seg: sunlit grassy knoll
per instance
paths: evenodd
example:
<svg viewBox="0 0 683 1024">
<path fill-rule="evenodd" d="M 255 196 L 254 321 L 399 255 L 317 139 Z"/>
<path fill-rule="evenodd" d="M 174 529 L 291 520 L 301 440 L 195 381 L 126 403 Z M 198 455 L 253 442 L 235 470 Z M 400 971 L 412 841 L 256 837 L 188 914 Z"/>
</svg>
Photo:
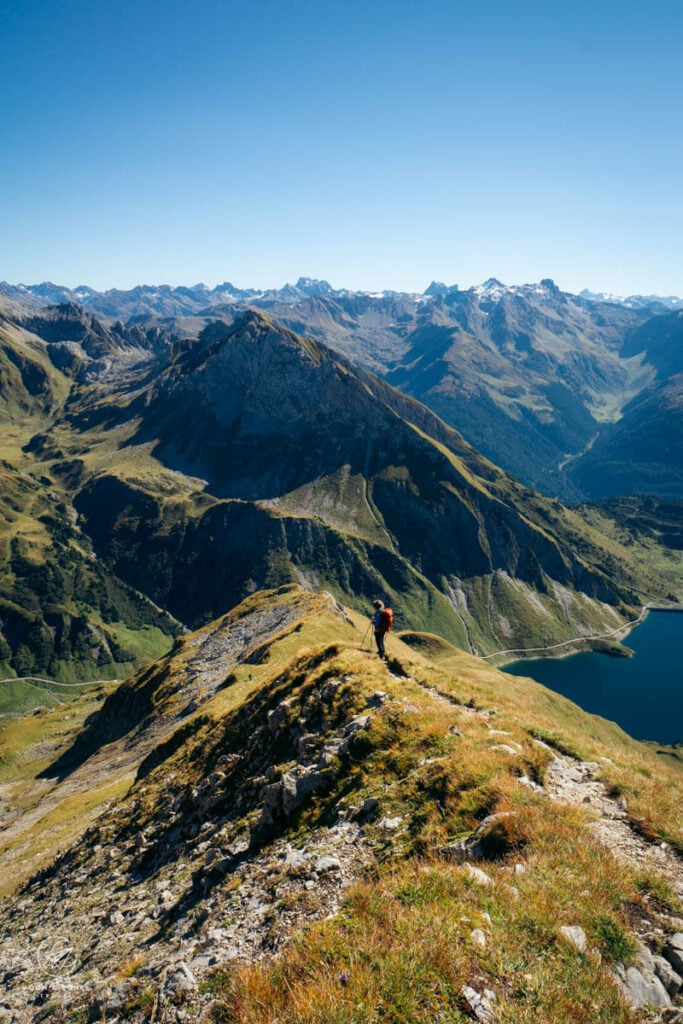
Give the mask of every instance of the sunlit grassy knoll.
<svg viewBox="0 0 683 1024">
<path fill-rule="evenodd" d="M 47 512 L 50 507 L 37 481 L 23 475 L 19 467 L 0 464 L 0 553 L 7 557 L 12 539 L 20 541 L 29 552 L 34 552 L 39 559 L 50 542 L 49 534 L 39 517 Z"/>
<path fill-rule="evenodd" d="M 4 680 L 0 682 L 0 717 L 9 714 L 22 715 L 40 707 L 52 707 L 63 703 L 63 692 L 60 694 L 57 688 L 51 688 L 45 685 L 24 680 Z"/>
<path fill-rule="evenodd" d="M 134 649 L 139 665 L 141 661 L 147 663 L 163 657 L 169 650 L 172 644 L 171 638 L 155 626 L 147 625 L 134 629 L 121 622 L 106 623 L 107 629 L 122 647 Z M 112 678 L 125 678 L 136 670 L 135 661 L 102 667 L 117 672 Z M 98 622 L 98 617 L 93 616 L 92 621 Z M 107 678 L 106 671 L 101 678 Z"/>
</svg>

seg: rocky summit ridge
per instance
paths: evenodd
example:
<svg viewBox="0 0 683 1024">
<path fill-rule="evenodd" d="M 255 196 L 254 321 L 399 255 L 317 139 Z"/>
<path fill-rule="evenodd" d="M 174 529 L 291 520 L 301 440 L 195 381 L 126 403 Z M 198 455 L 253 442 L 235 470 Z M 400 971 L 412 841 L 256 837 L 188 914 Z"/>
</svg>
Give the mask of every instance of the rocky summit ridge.
<svg viewBox="0 0 683 1024">
<path fill-rule="evenodd" d="M 83 729 L 55 735 L 54 756 L 43 765 L 50 723 L 23 743 L 21 786 L 4 786 L 0 859 L 19 887 L 1 906 L 0 1011 L 10 1024 L 112 1020 L 183 1022 L 380 1020 L 399 1010 L 417 1022 L 593 1020 L 613 1024 L 679 1019 L 683 951 L 680 769 L 619 730 L 526 679 L 508 677 L 432 635 L 412 632 L 390 637 L 386 666 L 364 644 L 365 620 L 326 595 L 291 586 L 254 595 L 224 618 L 178 641 L 174 650 L 102 700 Z M 44 829 L 62 810 L 72 825 L 57 845 Z"/>
</svg>

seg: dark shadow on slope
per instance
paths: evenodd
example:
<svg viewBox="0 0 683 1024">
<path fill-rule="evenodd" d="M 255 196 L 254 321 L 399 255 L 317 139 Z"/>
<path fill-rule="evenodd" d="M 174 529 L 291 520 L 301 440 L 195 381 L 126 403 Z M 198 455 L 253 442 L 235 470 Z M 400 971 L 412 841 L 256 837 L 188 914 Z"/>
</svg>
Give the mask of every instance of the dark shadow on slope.
<svg viewBox="0 0 683 1024">
<path fill-rule="evenodd" d="M 153 711 L 153 696 L 160 684 L 158 666 L 154 665 L 136 680 L 136 685 L 123 684 L 107 698 L 100 709 L 85 720 L 84 727 L 72 744 L 59 758 L 40 773 L 37 778 L 54 779 L 62 781 L 102 747 L 122 738 L 143 724 Z"/>
</svg>

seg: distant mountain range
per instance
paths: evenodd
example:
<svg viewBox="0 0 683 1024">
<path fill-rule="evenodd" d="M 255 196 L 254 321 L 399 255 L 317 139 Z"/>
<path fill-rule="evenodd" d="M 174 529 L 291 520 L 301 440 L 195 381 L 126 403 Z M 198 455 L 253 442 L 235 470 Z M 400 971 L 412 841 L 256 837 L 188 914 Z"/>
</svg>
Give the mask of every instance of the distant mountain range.
<svg viewBox="0 0 683 1024">
<path fill-rule="evenodd" d="M 84 371 L 92 358 L 106 358 L 105 348 L 153 349 L 177 343 L 192 344 L 212 323 L 230 324 L 247 309 L 259 309 L 295 332 L 316 339 L 428 405 L 481 452 L 528 485 L 566 501 L 597 499 L 620 494 L 649 493 L 677 500 L 683 498 L 680 452 L 683 442 L 679 400 L 683 325 L 681 299 L 637 296 L 624 299 L 585 292 L 578 296 L 563 292 L 548 278 L 535 285 L 507 286 L 494 279 L 466 290 L 433 281 L 422 295 L 395 292 L 369 293 L 335 289 L 326 282 L 301 277 L 296 284 L 273 290 L 239 289 L 228 283 L 209 290 L 204 284 L 186 288 L 140 286 L 131 290 L 100 293 L 85 287 L 73 290 L 50 284 L 26 286 L 0 285 L 0 292 L 25 328 L 53 341 L 60 335 L 62 365 L 79 358 Z"/>
<path fill-rule="evenodd" d="M 154 313 L 167 316 L 181 316 L 200 312 L 214 306 L 233 303 L 296 303 L 310 298 L 361 296 L 377 299 L 403 297 L 418 299 L 439 298 L 461 290 L 456 286 L 434 281 L 421 293 L 408 293 L 389 290 L 373 292 L 334 288 L 329 282 L 301 276 L 294 284 L 287 284 L 277 289 L 240 288 L 227 281 L 211 289 L 201 282 L 192 286 L 140 285 L 130 289 L 112 289 L 98 291 L 86 285 L 71 288 L 51 282 L 29 285 L 0 282 L 0 294 L 28 304 L 51 305 L 72 302 L 94 310 L 106 316 L 127 317 Z M 585 288 L 578 297 L 594 302 L 622 305 L 628 308 L 666 311 L 683 308 L 683 298 L 675 296 L 643 295 L 620 296 L 606 292 L 593 292 Z M 522 294 L 540 286 L 536 285 L 506 286 L 493 278 L 482 284 L 466 290 L 474 293 L 495 291 Z"/>
</svg>

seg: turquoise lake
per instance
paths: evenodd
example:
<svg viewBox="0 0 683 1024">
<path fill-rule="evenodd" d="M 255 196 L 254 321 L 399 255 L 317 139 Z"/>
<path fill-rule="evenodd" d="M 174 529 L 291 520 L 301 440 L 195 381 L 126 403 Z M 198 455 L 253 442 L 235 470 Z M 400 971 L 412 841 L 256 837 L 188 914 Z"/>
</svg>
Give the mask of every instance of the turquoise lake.
<svg viewBox="0 0 683 1024">
<path fill-rule="evenodd" d="M 681 656 L 681 642 L 683 638 L 683 613 L 669 612 L 652 612 L 623 642 L 636 652 L 633 658 L 617 658 L 590 652 L 561 659 L 544 659 L 520 661 L 505 666 L 503 672 L 530 677 L 570 699 L 585 710 L 616 722 L 634 738 L 669 743 L 683 740 L 683 660 Z"/>
</svg>

